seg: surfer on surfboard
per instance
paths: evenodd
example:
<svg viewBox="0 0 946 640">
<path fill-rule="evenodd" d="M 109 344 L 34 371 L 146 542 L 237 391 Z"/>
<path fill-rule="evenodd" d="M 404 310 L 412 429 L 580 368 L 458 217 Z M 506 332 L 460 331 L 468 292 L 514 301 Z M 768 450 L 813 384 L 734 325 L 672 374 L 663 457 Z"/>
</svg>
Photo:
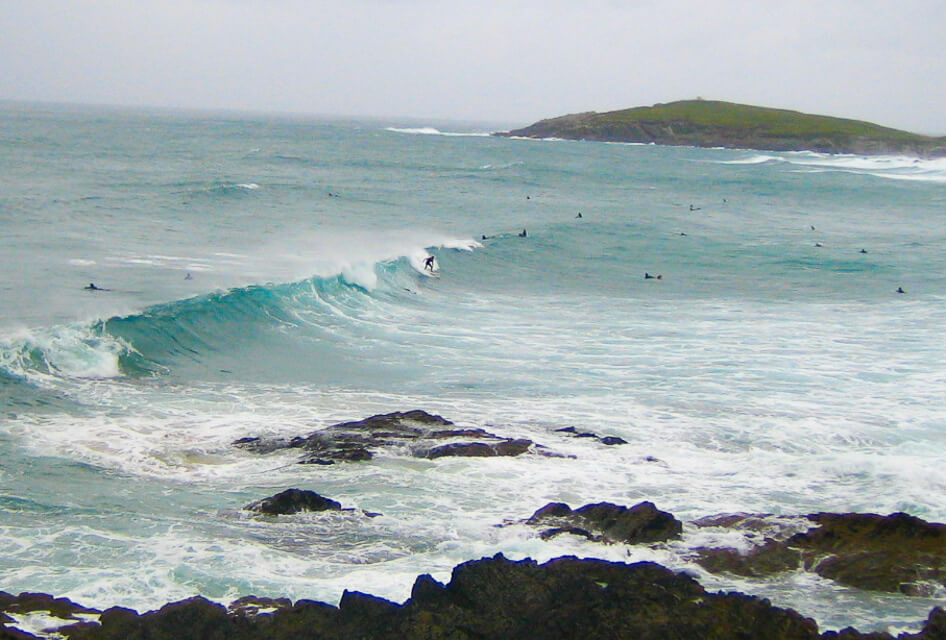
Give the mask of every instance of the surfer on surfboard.
<svg viewBox="0 0 946 640">
<path fill-rule="evenodd" d="M 434 270 L 434 266 L 435 256 L 430 256 L 425 259 L 424 264 L 424 269 L 429 269 L 432 273 Z"/>
</svg>

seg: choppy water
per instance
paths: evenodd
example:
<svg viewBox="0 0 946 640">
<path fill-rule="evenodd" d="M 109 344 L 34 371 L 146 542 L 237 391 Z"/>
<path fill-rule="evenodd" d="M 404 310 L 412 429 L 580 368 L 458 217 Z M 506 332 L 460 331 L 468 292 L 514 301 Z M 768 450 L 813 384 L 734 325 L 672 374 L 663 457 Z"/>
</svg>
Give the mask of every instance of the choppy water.
<svg viewBox="0 0 946 640">
<path fill-rule="evenodd" d="M 906 512 L 933 521 L 946 522 L 946 401 L 946 252 L 946 164 L 941 161 L 507 139 L 484 136 L 496 126 L 446 123 L 353 122 L 222 114 L 187 114 L 0 104 L 0 540 L 0 589 L 46 591 L 93 606 L 125 605 L 143 610 L 198 593 L 223 601 L 250 594 L 336 601 L 345 587 L 402 601 L 420 572 L 444 579 L 458 562 L 496 553 L 542 560 L 567 553 L 619 560 L 651 559 L 694 572 L 705 586 L 757 593 L 816 618 L 823 628 L 914 629 L 938 600 L 864 594 L 801 572 L 762 582 L 707 574 L 693 563 L 689 550 L 709 541 L 746 544 L 729 533 L 687 527 L 685 540 L 660 548 L 604 546 L 562 536 L 546 542 L 525 526 L 494 526 L 527 516 L 548 502 L 653 502 L 684 520 L 737 511 L 793 515 L 817 511 Z M 293 465 L 291 455 L 252 456 L 229 445 L 247 435 L 296 436 L 341 421 L 415 407 L 510 437 L 527 437 L 574 459 L 539 458 L 417 460 L 386 451 L 369 463 L 312 468 Z M 272 520 L 250 518 L 240 507 L 288 487 L 306 488 L 384 517 L 310 515 Z M 611 448 L 554 432 L 570 424 L 631 442 Z M 423 259 L 435 255 L 440 278 L 424 275 Z"/>
</svg>

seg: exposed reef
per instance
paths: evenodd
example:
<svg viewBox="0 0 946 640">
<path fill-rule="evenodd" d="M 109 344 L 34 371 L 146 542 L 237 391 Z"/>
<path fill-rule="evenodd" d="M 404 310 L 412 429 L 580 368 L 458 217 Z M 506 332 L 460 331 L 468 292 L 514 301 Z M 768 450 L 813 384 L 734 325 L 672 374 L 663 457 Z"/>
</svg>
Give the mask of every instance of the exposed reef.
<svg viewBox="0 0 946 640">
<path fill-rule="evenodd" d="M 902 513 L 888 515 L 819 513 L 806 516 L 812 527 L 783 539 L 767 536 L 762 543 L 744 554 L 732 549 L 699 549 L 697 561 L 707 570 L 754 577 L 768 576 L 778 572 L 803 568 L 844 585 L 875 591 L 898 592 L 913 596 L 928 596 L 946 588 L 946 525 L 933 523 Z M 698 526 L 721 526 L 738 529 L 758 525 L 761 517 L 742 515 L 696 521 Z"/>
<path fill-rule="evenodd" d="M 373 416 L 361 420 L 336 424 L 309 434 L 288 439 L 266 439 L 259 437 L 246 437 L 233 442 L 234 446 L 256 453 L 264 454 L 287 449 L 299 449 L 301 454 L 299 464 L 329 465 L 338 462 L 357 462 L 371 460 L 379 449 L 390 449 L 405 452 L 410 456 L 430 459 L 451 456 L 478 457 L 517 456 L 539 447 L 527 439 L 504 438 L 478 428 L 459 428 L 446 418 L 420 410 L 414 410 Z"/>
<path fill-rule="evenodd" d="M 446 586 L 427 575 L 417 577 L 409 599 L 402 605 L 360 592 L 345 591 L 337 607 L 317 601 L 244 597 L 226 607 L 196 596 L 143 614 L 119 606 L 98 612 L 40 594 L 12 595 L 0 592 L 0 609 L 14 616 L 55 609 L 56 622 L 42 633 L 57 633 L 72 640 L 258 640 L 439 639 L 474 640 L 607 638 L 651 640 L 703 638 L 743 640 L 892 639 L 888 633 L 863 634 L 853 629 L 819 634 L 817 623 L 793 610 L 773 606 L 768 600 L 737 593 L 709 593 L 693 578 L 649 562 L 629 564 L 562 556 L 540 565 L 532 560 L 512 561 L 501 555 L 456 565 Z M 935 607 L 919 634 L 900 634 L 900 640 L 929 640 L 946 637 L 946 613 Z M 38 637 L 14 628 L 2 627 L 0 638 L 33 638 Z"/>
<path fill-rule="evenodd" d="M 530 559 L 514 562 L 500 555 L 459 564 L 445 586 L 427 574 L 417 577 L 409 599 L 400 604 L 359 592 L 345 591 L 337 606 L 310 600 L 245 596 L 226 607 L 198 596 L 143 613 L 117 606 L 101 611 L 41 593 L 0 594 L 0 638 L 64 637 L 79 640 L 349 639 L 486 639 L 657 638 L 893 640 L 884 632 L 861 633 L 854 629 L 819 633 L 817 624 L 796 611 L 773 606 L 768 600 L 739 593 L 709 593 L 690 575 L 650 563 L 628 564 L 563 556 L 540 565 Z M 905 514 L 818 513 L 806 515 L 722 514 L 685 522 L 645 501 L 629 507 L 603 501 L 574 508 L 555 501 L 535 511 L 531 517 L 496 525 L 534 527 L 543 540 L 570 533 L 600 544 L 646 545 L 674 551 L 690 567 L 694 561 L 706 571 L 765 579 L 787 571 L 810 571 L 839 584 L 858 589 L 928 597 L 946 592 L 946 526 Z M 491 456 L 549 452 L 530 440 L 501 437 L 478 428 L 460 428 L 445 418 L 419 410 L 374 416 L 287 439 L 244 438 L 233 444 L 258 454 L 297 449 L 300 463 L 368 463 L 383 448 L 396 455 L 434 459 L 445 456 Z M 380 515 L 347 507 L 312 490 L 291 488 L 243 507 L 259 519 L 281 517 L 280 525 L 292 526 L 292 519 L 333 518 L 333 513 L 358 511 L 368 517 Z M 935 607 L 919 634 L 900 633 L 899 640 L 946 639 L 946 612 Z M 743 540 L 739 547 L 693 547 L 687 536 L 714 528 L 728 540 Z M 556 430 L 567 436 L 596 439 L 603 444 L 625 444 L 575 427 Z"/>
<path fill-rule="evenodd" d="M 811 151 L 831 153 L 870 154 L 902 154 L 925 157 L 946 155 L 946 138 L 919 135 L 860 121 L 727 102 L 697 99 L 601 113 L 585 112 L 542 120 L 524 128 L 495 134 L 513 137 L 548 138 L 705 147 L 718 147 L 780 151 Z"/>
<path fill-rule="evenodd" d="M 537 510 L 525 523 L 542 528 L 540 535 L 544 540 L 563 533 L 582 536 L 597 542 L 637 544 L 664 541 L 679 537 L 682 532 L 682 523 L 671 514 L 657 509 L 652 502 L 643 502 L 629 508 L 605 502 L 584 506 L 574 511 L 565 503 L 551 503 Z"/>
</svg>

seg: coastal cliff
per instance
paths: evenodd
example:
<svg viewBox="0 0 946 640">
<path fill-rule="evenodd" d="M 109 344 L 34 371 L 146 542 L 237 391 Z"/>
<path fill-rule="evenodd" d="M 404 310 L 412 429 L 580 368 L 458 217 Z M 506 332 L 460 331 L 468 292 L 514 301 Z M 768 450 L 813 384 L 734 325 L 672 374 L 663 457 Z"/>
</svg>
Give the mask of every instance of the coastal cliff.
<svg viewBox="0 0 946 640">
<path fill-rule="evenodd" d="M 866 122 L 727 102 L 696 99 L 601 113 L 590 111 L 542 120 L 524 128 L 495 134 L 510 137 L 548 138 L 706 147 L 718 147 L 781 151 L 812 151 L 830 153 L 876 154 L 903 154 L 923 157 L 946 156 L 946 137 L 930 137 L 889 128 Z"/>
</svg>

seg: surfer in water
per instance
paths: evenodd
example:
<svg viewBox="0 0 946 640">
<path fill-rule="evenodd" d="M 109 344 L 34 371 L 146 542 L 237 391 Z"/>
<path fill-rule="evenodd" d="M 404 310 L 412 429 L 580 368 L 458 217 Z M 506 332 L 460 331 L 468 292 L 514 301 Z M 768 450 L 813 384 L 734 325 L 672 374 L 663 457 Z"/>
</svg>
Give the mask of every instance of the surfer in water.
<svg viewBox="0 0 946 640">
<path fill-rule="evenodd" d="M 645 272 L 644 279 L 658 279 L 658 280 L 662 279 L 662 275 L 660 274 L 656 275 L 656 276 L 652 275 L 647 272 Z"/>
<path fill-rule="evenodd" d="M 525 228 L 524 228 L 521 233 L 518 234 L 518 237 L 522 237 L 523 238 L 527 237 L 527 233 Z"/>
<path fill-rule="evenodd" d="M 429 269 L 432 273 L 434 270 L 434 264 L 435 256 L 430 256 L 425 259 L 424 264 L 424 269 Z"/>
<path fill-rule="evenodd" d="M 93 283 L 90 282 L 88 286 L 84 287 L 85 290 L 96 291 L 108 291 L 108 289 L 105 289 L 97 286 Z"/>
</svg>

